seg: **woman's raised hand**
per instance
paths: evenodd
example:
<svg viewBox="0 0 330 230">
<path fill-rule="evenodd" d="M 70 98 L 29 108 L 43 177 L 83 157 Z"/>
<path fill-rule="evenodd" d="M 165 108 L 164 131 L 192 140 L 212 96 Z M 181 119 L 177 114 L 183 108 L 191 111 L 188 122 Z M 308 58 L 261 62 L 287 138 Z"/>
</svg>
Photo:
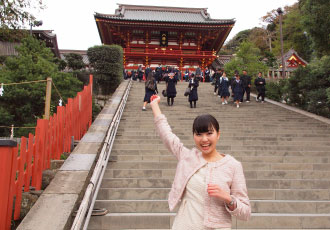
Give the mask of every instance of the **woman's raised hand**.
<svg viewBox="0 0 330 230">
<path fill-rule="evenodd" d="M 159 96 L 155 94 L 156 95 L 152 95 L 150 99 L 151 102 L 150 105 L 153 103 L 159 103 L 160 101 L 160 97 Z"/>
<path fill-rule="evenodd" d="M 159 116 L 161 113 L 161 111 L 159 107 L 160 97 L 157 95 L 153 95 L 152 97 L 151 95 L 150 101 L 151 101 L 150 105 L 152 109 L 154 116 L 155 117 Z"/>
</svg>

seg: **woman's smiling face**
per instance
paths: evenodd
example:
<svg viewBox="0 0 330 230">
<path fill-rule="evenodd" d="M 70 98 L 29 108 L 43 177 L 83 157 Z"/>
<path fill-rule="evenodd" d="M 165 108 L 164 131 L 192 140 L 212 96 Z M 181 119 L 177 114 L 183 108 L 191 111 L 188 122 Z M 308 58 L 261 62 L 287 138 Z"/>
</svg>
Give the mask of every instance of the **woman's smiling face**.
<svg viewBox="0 0 330 230">
<path fill-rule="evenodd" d="M 216 152 L 216 144 L 220 137 L 220 131 L 218 132 L 212 127 L 211 126 L 208 132 L 198 133 L 194 133 L 194 139 L 196 147 L 205 155 L 214 154 L 212 153 Z"/>
</svg>

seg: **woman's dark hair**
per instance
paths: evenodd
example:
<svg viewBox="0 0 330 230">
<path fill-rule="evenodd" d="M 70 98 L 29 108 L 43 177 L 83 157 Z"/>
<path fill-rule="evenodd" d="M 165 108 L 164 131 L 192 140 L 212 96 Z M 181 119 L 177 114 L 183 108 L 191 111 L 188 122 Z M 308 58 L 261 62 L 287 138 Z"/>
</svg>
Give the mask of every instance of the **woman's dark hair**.
<svg viewBox="0 0 330 230">
<path fill-rule="evenodd" d="M 193 123 L 193 125 L 192 129 L 193 133 L 203 133 L 208 132 L 215 129 L 216 132 L 219 132 L 219 128 L 220 129 L 218 121 L 217 122 L 216 118 L 209 114 L 205 114 L 196 117 Z"/>
<path fill-rule="evenodd" d="M 154 77 L 152 72 L 149 72 L 147 76 L 147 81 L 155 80 L 154 79 Z"/>
</svg>

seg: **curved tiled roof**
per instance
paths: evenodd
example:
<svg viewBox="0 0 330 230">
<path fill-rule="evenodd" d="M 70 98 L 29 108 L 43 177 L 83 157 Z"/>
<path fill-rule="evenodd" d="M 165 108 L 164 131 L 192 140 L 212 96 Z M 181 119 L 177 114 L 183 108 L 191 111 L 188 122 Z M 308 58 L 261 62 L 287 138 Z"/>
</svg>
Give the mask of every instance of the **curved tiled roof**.
<svg viewBox="0 0 330 230">
<path fill-rule="evenodd" d="M 218 23 L 233 23 L 236 22 L 232 19 L 228 19 L 224 20 L 220 19 L 211 19 L 209 14 L 207 12 L 207 8 L 191 8 L 169 7 L 146 6 L 130 5 L 125 5 L 119 4 L 119 9 L 116 10 L 116 14 L 105 14 L 95 13 L 95 17 L 123 20 L 145 21 L 166 22 L 194 23 L 220 24 Z"/>
</svg>

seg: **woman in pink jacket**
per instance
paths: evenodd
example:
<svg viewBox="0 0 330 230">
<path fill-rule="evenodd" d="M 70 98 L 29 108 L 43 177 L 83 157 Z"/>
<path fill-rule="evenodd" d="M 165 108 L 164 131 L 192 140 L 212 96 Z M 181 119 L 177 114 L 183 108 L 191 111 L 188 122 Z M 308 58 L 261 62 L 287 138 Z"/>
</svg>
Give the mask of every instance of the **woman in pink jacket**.
<svg viewBox="0 0 330 230">
<path fill-rule="evenodd" d="M 248 220 L 251 213 L 251 209 L 249 199 L 247 193 L 246 183 L 241 163 L 231 156 L 219 153 L 216 149 L 216 144 L 220 137 L 219 125 L 216 119 L 210 115 L 203 115 L 199 116 L 194 120 L 193 127 L 193 135 L 196 147 L 192 149 L 188 149 L 184 147 L 179 138 L 173 134 L 165 116 L 161 112 L 159 106 L 160 97 L 154 95 L 150 104 L 153 111 L 156 129 L 161 139 L 170 152 L 175 155 L 178 161 L 175 177 L 168 199 L 171 212 L 179 202 L 180 206 L 172 226 L 172 230 L 204 230 L 219 229 L 223 230 L 231 229 L 232 220 L 231 216 L 235 216 L 239 219 Z"/>
</svg>

